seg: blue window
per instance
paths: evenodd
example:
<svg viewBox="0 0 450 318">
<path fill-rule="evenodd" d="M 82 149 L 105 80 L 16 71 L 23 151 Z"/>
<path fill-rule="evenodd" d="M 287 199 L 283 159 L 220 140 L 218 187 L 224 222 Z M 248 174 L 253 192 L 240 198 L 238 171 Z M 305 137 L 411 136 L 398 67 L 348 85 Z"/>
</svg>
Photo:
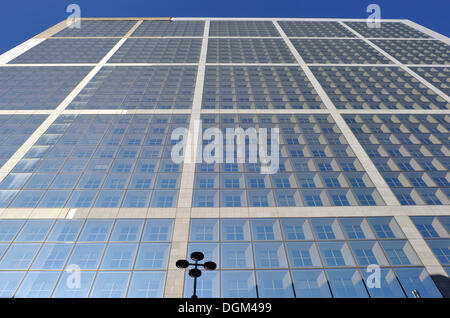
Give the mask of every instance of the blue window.
<svg viewBox="0 0 450 318">
<path fill-rule="evenodd" d="M 424 268 L 399 268 L 394 270 L 408 298 L 414 298 L 413 290 L 417 290 L 421 297 L 428 298 L 441 298 L 442 296 L 439 291 L 436 287 L 431 278 Z"/>
<path fill-rule="evenodd" d="M 58 272 L 28 272 L 20 287 L 15 296 L 19 298 L 46 298 L 50 297 L 60 273 Z"/>
<path fill-rule="evenodd" d="M 20 232 L 16 240 L 20 242 L 35 242 L 44 241 L 54 222 L 53 220 L 28 220 Z"/>
<path fill-rule="evenodd" d="M 330 298 L 331 296 L 326 277 L 324 271 L 320 270 L 293 270 L 292 273 L 294 284 L 295 292 L 297 298 Z"/>
<path fill-rule="evenodd" d="M 339 298 L 367 298 L 368 296 L 362 280 L 360 275 L 358 271 L 353 269 L 328 269 L 327 272 L 329 283 L 334 297 Z"/>
<path fill-rule="evenodd" d="M 113 222 L 112 220 L 96 220 L 88 219 L 86 222 L 81 234 L 79 241 L 94 242 L 104 242 L 108 240 L 112 228 Z"/>
<path fill-rule="evenodd" d="M 221 283 L 222 289 L 221 298 L 256 298 L 256 288 L 255 279 L 253 271 L 221 271 L 222 278 Z"/>
<path fill-rule="evenodd" d="M 1 220 L 0 223 L 0 242 L 9 242 L 13 240 L 19 230 L 22 226 L 24 222 L 25 221 L 17 220 Z"/>
<path fill-rule="evenodd" d="M 136 261 L 135 268 L 138 269 L 166 269 L 168 261 L 169 255 L 170 244 L 162 243 L 144 243 L 140 245 Z"/>
<path fill-rule="evenodd" d="M 40 269 L 44 270 L 53 269 L 62 269 L 66 263 L 67 258 L 72 249 L 72 244 L 57 243 L 55 244 L 44 244 L 36 258 L 33 263 L 31 269 Z"/>
<path fill-rule="evenodd" d="M 372 298 L 405 298 L 405 295 L 393 271 L 390 269 L 381 268 L 380 272 L 381 276 L 381 280 L 379 286 L 372 283 L 370 276 L 373 272 L 371 271 L 361 270 L 363 276 L 366 283 L 367 290 Z"/>
<path fill-rule="evenodd" d="M 253 240 L 262 240 L 266 241 L 277 240 L 281 240 L 281 235 L 278 222 L 277 220 L 269 219 L 264 219 L 258 220 L 255 219 L 251 220 L 252 225 Z"/>
<path fill-rule="evenodd" d="M 80 277 L 79 285 L 75 282 L 71 282 L 71 276 L 74 273 L 64 271 L 61 276 L 53 294 L 53 298 L 87 298 L 93 281 L 94 280 L 95 272 L 91 271 L 83 271 Z"/>
<path fill-rule="evenodd" d="M 221 225 L 222 241 L 250 241 L 250 231 L 249 227 L 248 220 L 242 219 L 243 220 L 237 219 L 221 219 Z"/>
<path fill-rule="evenodd" d="M 15 292 L 25 273 L 26 272 L 20 271 L 16 272 L 10 271 L 6 271 L 8 272 L 0 272 L 0 297 L 5 298 L 9 298 L 13 297 Z"/>
<path fill-rule="evenodd" d="M 143 220 L 117 220 L 114 227 L 110 240 L 113 241 L 123 241 L 121 242 L 130 241 L 139 241 L 141 235 L 143 224 Z"/>
<path fill-rule="evenodd" d="M 250 243 L 222 243 L 222 267 L 227 269 L 238 268 L 253 268 L 253 262 L 252 249 Z"/>
<path fill-rule="evenodd" d="M 68 262 L 66 263 L 69 265 L 76 265 L 80 267 L 81 270 L 90 269 L 94 270 L 97 269 L 99 264 L 105 248 L 105 244 L 101 243 L 79 243 L 75 245 L 75 246 Z"/>
<path fill-rule="evenodd" d="M 126 244 L 110 243 L 107 247 L 104 258 L 103 258 L 101 266 L 102 269 L 131 269 L 133 265 L 134 260 L 137 248 L 136 244 Z"/>
<path fill-rule="evenodd" d="M 47 239 L 47 241 L 64 242 L 71 242 L 75 241 L 78 237 L 78 235 L 84 222 L 81 220 L 57 220 L 54 226 Z"/>
<path fill-rule="evenodd" d="M 256 271 L 258 286 L 258 296 L 262 298 L 292 298 L 293 294 L 292 283 L 288 271 L 280 270 L 272 270 L 268 271 Z"/>
<path fill-rule="evenodd" d="M 163 298 L 166 272 L 152 271 L 151 272 L 145 271 L 134 271 L 132 277 L 127 297 L 140 298 Z"/>
<path fill-rule="evenodd" d="M 96 277 L 95 281 L 90 297 L 101 298 L 120 298 L 125 297 L 129 281 L 130 273 L 128 272 L 99 272 Z"/>
<path fill-rule="evenodd" d="M 145 225 L 144 232 L 142 237 L 142 241 L 153 241 L 166 242 L 171 240 L 172 234 L 173 224 L 173 220 L 155 219 L 147 220 Z"/>
</svg>

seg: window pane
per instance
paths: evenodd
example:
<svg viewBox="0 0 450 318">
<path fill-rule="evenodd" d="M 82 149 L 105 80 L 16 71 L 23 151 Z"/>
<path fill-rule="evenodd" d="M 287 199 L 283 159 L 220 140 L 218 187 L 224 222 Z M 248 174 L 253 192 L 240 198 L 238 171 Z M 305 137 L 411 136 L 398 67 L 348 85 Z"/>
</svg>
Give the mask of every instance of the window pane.
<svg viewBox="0 0 450 318">
<path fill-rule="evenodd" d="M 255 275 L 253 271 L 221 271 L 222 279 L 222 298 L 256 298 L 256 292 Z"/>
<path fill-rule="evenodd" d="M 221 229 L 222 241 L 250 241 L 250 236 L 249 221 L 245 219 L 221 219 Z"/>
<path fill-rule="evenodd" d="M 6 272 L 0 272 L 0 297 L 5 298 L 9 298 L 13 297 L 15 292 L 25 273 L 26 272 L 15 272 L 10 271 Z"/>
<path fill-rule="evenodd" d="M 166 269 L 169 256 L 170 248 L 170 244 L 158 243 L 144 243 L 140 245 L 139 250 L 135 266 L 136 269 Z"/>
<path fill-rule="evenodd" d="M 293 298 L 293 294 L 292 283 L 288 271 L 280 270 L 272 270 L 268 271 L 256 271 L 258 286 L 258 293 L 260 298 Z"/>
<path fill-rule="evenodd" d="M 84 298 L 88 297 L 89 292 L 96 272 L 87 271 L 83 271 L 79 272 L 79 281 L 76 279 L 74 279 L 74 272 L 68 272 L 64 271 L 60 279 L 53 295 L 53 298 Z"/>
<path fill-rule="evenodd" d="M 85 225 L 81 234 L 79 241 L 94 242 L 103 242 L 108 241 L 111 230 L 113 222 L 112 220 L 91 220 L 86 221 Z"/>
<path fill-rule="evenodd" d="M 253 258 L 251 245 L 246 243 L 222 243 L 222 268 L 253 268 Z"/>
<path fill-rule="evenodd" d="M 136 252 L 137 248 L 137 244 L 129 243 L 131 244 L 124 244 L 110 243 L 107 247 L 104 258 L 103 258 L 101 266 L 102 269 L 131 269 L 133 265 Z"/>
<path fill-rule="evenodd" d="M 155 219 L 146 220 L 145 228 L 143 234 L 142 241 L 170 241 L 172 237 L 173 220 Z"/>
<path fill-rule="evenodd" d="M 414 298 L 413 290 L 417 290 L 422 298 L 441 298 L 442 296 L 439 291 L 436 287 L 433 281 L 425 269 L 421 268 L 399 268 L 394 270 L 395 271 L 406 294 L 407 298 Z"/>
<path fill-rule="evenodd" d="M 317 248 L 314 242 L 287 242 L 286 247 L 289 259 L 290 267 L 320 267 L 322 266 Z"/>
<path fill-rule="evenodd" d="M 52 230 L 47 239 L 47 241 L 51 241 L 66 242 L 70 241 L 72 242 L 76 240 L 84 221 L 80 220 L 57 220 Z"/>
<path fill-rule="evenodd" d="M 83 269 L 97 269 L 99 264 L 105 248 L 105 244 L 99 243 L 98 244 L 94 243 L 88 244 L 90 243 L 79 243 L 75 245 L 75 246 L 67 265 L 76 265 Z"/>
<path fill-rule="evenodd" d="M 54 220 L 28 220 L 16 239 L 16 241 L 25 242 L 33 242 L 44 241 L 45 238 L 54 222 Z"/>
<path fill-rule="evenodd" d="M 142 229 L 144 220 L 116 220 L 110 241 L 139 241 L 140 239 Z"/>
<path fill-rule="evenodd" d="M 196 293 L 199 298 L 215 298 L 219 297 L 219 271 L 202 271 L 202 276 L 197 281 L 197 286 Z M 193 294 L 193 289 L 194 279 L 189 276 L 188 271 L 186 271 L 184 293 L 184 298 L 190 298 Z"/>
<path fill-rule="evenodd" d="M 0 262 L 0 269 L 20 269 L 27 270 L 37 253 L 41 244 L 33 243 L 35 244 L 12 244 L 8 250 L 5 254 Z"/>
<path fill-rule="evenodd" d="M 293 270 L 292 273 L 296 295 L 297 298 L 330 298 L 331 296 L 326 277 L 324 271 L 320 270 Z"/>
<path fill-rule="evenodd" d="M 379 286 L 376 285 L 373 276 L 376 273 L 368 269 L 367 270 L 361 269 L 362 274 L 364 278 L 365 284 L 368 290 L 371 297 L 378 298 L 405 298 L 405 295 L 394 273 L 391 269 L 386 269 L 382 268 L 384 269 L 380 269 L 380 277 Z"/>
<path fill-rule="evenodd" d="M 98 272 L 90 297 L 97 298 L 121 298 L 125 297 L 126 292 L 130 275 L 130 272 Z"/>
<path fill-rule="evenodd" d="M 31 269 L 61 269 L 64 267 L 67 258 L 72 248 L 73 244 L 67 244 L 61 243 L 59 244 L 44 244 L 35 260 L 32 265 Z"/>
<path fill-rule="evenodd" d="M 166 273 L 157 271 L 146 272 L 134 271 L 132 275 L 132 279 L 130 285 L 127 297 L 140 298 L 163 298 L 164 290 Z"/>
<path fill-rule="evenodd" d="M 368 296 L 360 275 L 358 271 L 353 269 L 328 269 L 327 273 L 333 296 L 337 298 L 367 298 Z"/>
<path fill-rule="evenodd" d="M 15 296 L 19 298 L 25 297 L 26 298 L 46 298 L 50 297 L 57 280 L 61 272 L 28 272 L 20 287 Z"/>
</svg>

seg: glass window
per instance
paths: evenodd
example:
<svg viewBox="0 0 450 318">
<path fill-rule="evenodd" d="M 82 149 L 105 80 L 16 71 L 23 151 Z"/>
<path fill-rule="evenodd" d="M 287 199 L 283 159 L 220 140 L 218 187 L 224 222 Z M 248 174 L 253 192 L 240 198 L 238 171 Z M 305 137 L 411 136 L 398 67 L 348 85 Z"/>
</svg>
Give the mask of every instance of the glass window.
<svg viewBox="0 0 450 318">
<path fill-rule="evenodd" d="M 411 217 L 412 220 L 417 228 L 421 234 L 425 239 L 430 238 L 437 238 L 441 237 L 446 238 L 449 236 L 445 228 L 441 223 L 437 217 L 420 216 L 416 217 Z"/>
<path fill-rule="evenodd" d="M 450 265 L 450 240 L 446 239 L 447 240 L 427 240 L 427 242 L 429 246 L 442 265 Z"/>
<path fill-rule="evenodd" d="M 37 253 L 41 244 L 35 243 L 29 244 L 12 244 L 1 260 L 0 263 L 0 269 L 20 269 L 27 270 Z"/>
<path fill-rule="evenodd" d="M 319 242 L 319 248 L 322 259 L 325 265 L 330 267 L 343 266 L 355 266 L 353 258 L 349 249 L 346 242 Z"/>
<path fill-rule="evenodd" d="M 13 240 L 19 230 L 22 226 L 24 222 L 23 220 L 0 220 L 0 241 L 3 242 L 9 242 Z"/>
<path fill-rule="evenodd" d="M 421 265 L 420 261 L 409 242 L 405 241 L 381 241 L 381 244 L 389 260 L 392 265 Z"/>
<path fill-rule="evenodd" d="M 256 288 L 254 272 L 252 271 L 221 271 L 222 284 L 222 291 L 221 298 L 256 298 Z"/>
<path fill-rule="evenodd" d="M 97 241 L 98 242 L 106 242 L 109 238 L 113 223 L 113 220 L 98 220 L 88 219 L 86 222 L 81 234 L 79 241 L 93 242 Z"/>
<path fill-rule="evenodd" d="M 43 241 L 47 235 L 55 220 L 28 220 L 16 239 L 16 241 L 21 242 L 34 242 Z"/>
<path fill-rule="evenodd" d="M 38 255 L 33 263 L 31 269 L 47 270 L 50 269 L 62 269 L 66 262 L 67 258 L 69 254 L 72 249 L 73 244 L 56 243 L 58 244 L 44 244 L 40 250 Z"/>
<path fill-rule="evenodd" d="M 219 227 L 217 219 L 192 219 L 191 222 L 190 237 L 190 241 L 219 241 Z"/>
<path fill-rule="evenodd" d="M 436 287 L 433 281 L 427 272 L 424 268 L 396 268 L 395 271 L 406 294 L 407 298 L 414 298 L 413 291 L 417 290 L 422 298 L 441 298 L 442 296 L 439 291 Z"/>
<path fill-rule="evenodd" d="M 222 268 L 253 268 L 253 258 L 251 245 L 247 243 L 222 243 L 221 247 L 222 255 Z"/>
<path fill-rule="evenodd" d="M 47 239 L 47 241 L 68 242 L 72 242 L 76 240 L 84 222 L 83 220 L 57 220 L 54 226 Z"/>
<path fill-rule="evenodd" d="M 291 279 L 288 271 L 282 270 L 269 270 L 267 271 L 256 271 L 258 286 L 258 296 L 261 298 L 293 298 L 294 295 L 293 292 Z"/>
<path fill-rule="evenodd" d="M 166 243 L 142 243 L 139 248 L 138 255 L 136 260 L 135 269 L 166 269 L 168 261 L 170 249 L 170 244 Z"/>
<path fill-rule="evenodd" d="M 20 287 L 15 296 L 15 297 L 20 298 L 46 298 L 50 297 L 60 273 L 61 272 L 28 272 Z"/>
<path fill-rule="evenodd" d="M 330 290 L 328 284 L 327 279 L 323 270 L 293 270 L 292 275 L 294 282 L 295 293 L 297 298 L 331 298 Z"/>
<path fill-rule="evenodd" d="M 128 285 L 130 274 L 129 272 L 99 272 L 96 277 L 95 281 L 90 297 L 99 298 L 121 298 L 125 297 L 126 292 Z"/>
<path fill-rule="evenodd" d="M 191 259 L 190 255 L 194 252 L 198 251 L 204 254 L 204 258 L 203 262 L 210 261 L 216 262 L 218 269 L 221 265 L 220 260 L 219 243 L 189 243 L 188 246 L 188 252 L 186 258 L 189 262 Z"/>
<path fill-rule="evenodd" d="M 362 280 L 360 275 L 358 271 L 354 269 L 330 269 L 326 271 L 328 276 L 330 286 L 334 297 L 339 298 L 367 298 L 368 296 Z"/>
<path fill-rule="evenodd" d="M 365 284 L 369 293 L 371 297 L 376 298 L 405 298 L 405 295 L 394 273 L 391 269 L 381 268 L 380 271 L 380 280 L 378 286 L 374 277 L 375 272 L 369 269 L 365 270 L 361 270 L 364 278 Z"/>
<path fill-rule="evenodd" d="M 162 298 L 164 293 L 166 273 L 162 271 L 133 271 L 132 277 L 127 297 L 132 298 Z"/>
<path fill-rule="evenodd" d="M 22 271 L 18 272 L 8 271 L 6 272 L 0 272 L 0 297 L 3 298 L 9 298 L 13 297 L 15 292 L 25 273 L 25 272 Z"/>
<path fill-rule="evenodd" d="M 281 218 L 281 223 L 285 240 L 313 240 L 313 235 L 309 223 L 306 219 L 298 218 Z"/>
<path fill-rule="evenodd" d="M 78 281 L 74 279 L 73 272 L 64 271 L 57 285 L 53 294 L 53 298 L 87 298 L 96 272 L 90 271 L 81 271 L 79 278 L 79 286 Z"/>
<path fill-rule="evenodd" d="M 351 241 L 349 243 L 355 257 L 357 261 L 360 266 L 367 266 L 372 264 L 376 264 L 382 266 L 389 266 L 388 262 L 379 244 L 375 241 Z"/>
<path fill-rule="evenodd" d="M 257 268 L 283 268 L 287 267 L 287 262 L 285 253 L 283 245 L 280 243 L 255 243 L 254 246 L 255 262 Z"/>
<path fill-rule="evenodd" d="M 173 220 L 167 219 L 151 219 L 146 221 L 144 232 L 142 237 L 142 241 L 159 241 L 163 242 L 166 241 L 170 241 L 172 237 L 173 224 Z"/>
<path fill-rule="evenodd" d="M 245 219 L 221 219 L 221 229 L 222 241 L 250 241 L 250 236 L 249 221 Z"/>
<path fill-rule="evenodd" d="M 313 242 L 287 242 L 286 247 L 290 265 L 290 267 L 320 267 L 322 266 L 317 248 Z"/>
<path fill-rule="evenodd" d="M 331 218 L 314 218 L 310 219 L 315 235 L 318 240 L 332 240 L 339 239 L 343 240 L 344 236 L 341 230 L 337 219 Z"/>
<path fill-rule="evenodd" d="M 70 258 L 67 265 L 76 265 L 80 267 L 80 269 L 97 269 L 103 254 L 105 248 L 105 244 L 101 243 L 77 243 L 74 248 Z"/>
<path fill-rule="evenodd" d="M 215 298 L 219 297 L 219 271 L 202 271 L 202 275 L 201 278 L 197 280 L 197 284 L 196 293 L 199 298 Z M 193 294 L 193 289 L 194 279 L 189 276 L 188 271 L 186 271 L 184 293 L 184 298 L 190 298 Z"/>
<path fill-rule="evenodd" d="M 339 218 L 343 229 L 348 239 L 373 239 L 375 238 L 370 228 L 370 226 L 366 220 L 362 218 Z"/>
<path fill-rule="evenodd" d="M 116 220 L 113 231 L 111 236 L 110 241 L 139 241 L 141 234 L 144 221 L 137 219 L 133 220 Z"/>
<path fill-rule="evenodd" d="M 278 221 L 275 219 L 251 219 L 252 228 L 253 240 L 264 241 L 281 240 L 281 235 Z"/>
<path fill-rule="evenodd" d="M 404 238 L 404 235 L 399 226 L 393 217 L 371 217 L 367 219 L 372 226 L 378 239 Z"/>
<path fill-rule="evenodd" d="M 136 252 L 137 248 L 137 244 L 132 243 L 128 244 L 111 243 L 107 247 L 104 258 L 103 258 L 101 266 L 102 269 L 131 269 L 133 265 Z"/>
</svg>

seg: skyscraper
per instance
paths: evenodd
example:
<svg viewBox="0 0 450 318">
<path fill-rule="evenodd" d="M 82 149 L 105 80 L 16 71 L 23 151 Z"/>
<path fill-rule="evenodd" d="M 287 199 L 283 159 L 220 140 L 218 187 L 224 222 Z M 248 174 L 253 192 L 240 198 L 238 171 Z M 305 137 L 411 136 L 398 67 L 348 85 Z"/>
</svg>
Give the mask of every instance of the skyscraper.
<svg viewBox="0 0 450 318">
<path fill-rule="evenodd" d="M 219 266 L 215 271 L 204 271 L 197 284 L 198 297 L 415 297 L 449 297 L 450 262 L 449 87 L 450 39 L 407 20 L 384 20 L 375 28 L 362 19 L 126 18 L 83 19 L 79 29 L 64 21 L 0 56 L 0 297 L 191 297 L 193 283 L 185 271 L 175 268 L 175 262 L 198 250 Z M 230 158 L 223 156 L 230 139 L 210 152 L 219 159 L 213 162 L 205 160 L 205 153 L 226 129 L 240 128 L 248 133 L 243 154 L 233 148 Z M 258 133 L 267 128 L 265 147 L 277 161 L 275 171 L 264 172 L 260 144 L 252 151 L 253 129 Z M 173 134 L 180 129 L 190 132 L 182 150 L 185 161 L 174 161 L 174 147 L 181 142 Z M 257 153 L 257 162 L 248 159 Z"/>
</svg>

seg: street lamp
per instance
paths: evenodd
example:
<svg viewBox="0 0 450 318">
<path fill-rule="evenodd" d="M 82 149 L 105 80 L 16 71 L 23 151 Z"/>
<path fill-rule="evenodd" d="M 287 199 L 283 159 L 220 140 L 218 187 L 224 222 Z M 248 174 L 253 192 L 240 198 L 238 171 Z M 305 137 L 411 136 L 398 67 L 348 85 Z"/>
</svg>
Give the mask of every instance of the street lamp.
<svg viewBox="0 0 450 318">
<path fill-rule="evenodd" d="M 190 266 L 194 266 L 194 268 L 190 269 L 189 272 L 189 276 L 193 278 L 194 278 L 194 289 L 193 293 L 192 298 L 198 298 L 196 294 L 196 290 L 197 280 L 201 275 L 201 270 L 196 267 L 201 266 L 206 270 L 215 270 L 217 266 L 215 262 L 209 261 L 208 261 L 203 264 L 199 264 L 198 262 L 203 260 L 204 256 L 204 254 L 200 252 L 193 252 L 191 255 L 191 259 L 196 263 L 188 263 L 190 262 L 184 259 L 181 259 L 176 262 L 176 267 L 181 269 L 185 269 L 189 267 Z"/>
</svg>

